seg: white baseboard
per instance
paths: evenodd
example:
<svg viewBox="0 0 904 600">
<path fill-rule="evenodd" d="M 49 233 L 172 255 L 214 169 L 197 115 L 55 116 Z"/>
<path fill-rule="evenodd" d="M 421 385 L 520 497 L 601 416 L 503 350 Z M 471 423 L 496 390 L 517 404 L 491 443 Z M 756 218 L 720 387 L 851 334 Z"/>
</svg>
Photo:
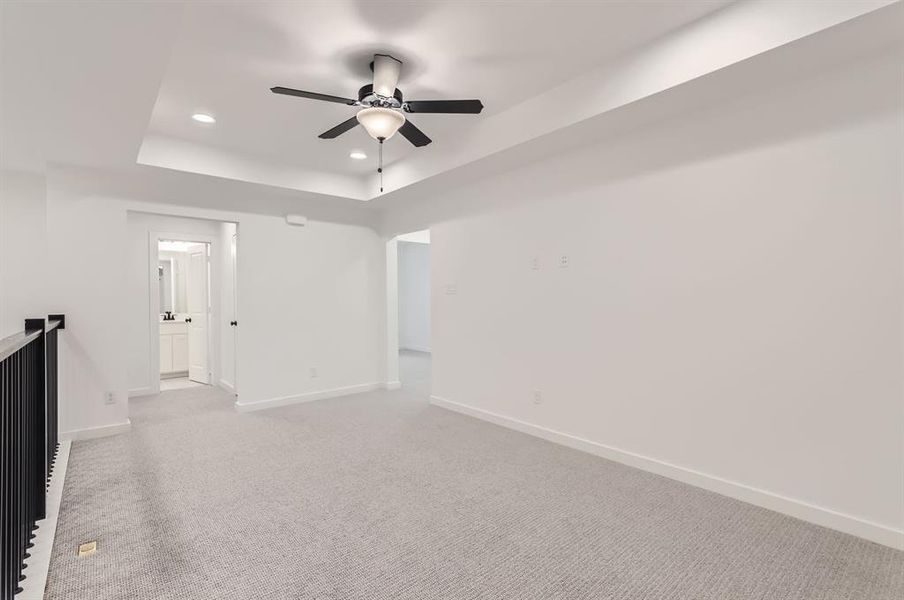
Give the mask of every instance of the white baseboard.
<svg viewBox="0 0 904 600">
<path fill-rule="evenodd" d="M 705 489 L 816 524 L 899 549 L 904 549 L 904 531 L 896 529 L 808 503 L 669 463 L 588 440 L 435 396 L 431 396 L 431 404 L 512 429 L 556 443 Z"/>
<path fill-rule="evenodd" d="M 412 345 L 400 345 L 399 348 L 401 350 L 406 350 L 419 352 L 426 353 L 431 353 L 430 347 L 424 347 Z"/>
<path fill-rule="evenodd" d="M 238 401 L 234 405 L 239 412 L 248 412 L 278 407 L 336 397 L 372 391 L 383 388 L 384 384 L 379 382 L 376 382 L 310 392 L 296 395 L 280 397 L 253 402 L 245 403 Z"/>
<path fill-rule="evenodd" d="M 234 386 L 230 383 L 223 379 L 219 379 L 219 387 L 232 394 L 235 394 L 235 390 Z"/>
<path fill-rule="evenodd" d="M 387 390 L 392 390 L 401 389 L 402 385 L 401 381 L 397 381 L 385 382 L 382 387 Z"/>
<path fill-rule="evenodd" d="M 115 435 L 129 431 L 132 423 L 127 419 L 125 422 L 97 427 L 68 431 L 60 433 L 60 439 L 70 441 L 91 439 Z"/>
<path fill-rule="evenodd" d="M 169 379 L 184 378 L 189 376 L 189 371 L 176 371 L 165 373 L 160 373 L 160 379 L 162 380 Z"/>
<path fill-rule="evenodd" d="M 128 390 L 128 396 L 129 398 L 145 396 L 150 395 L 157 393 L 153 388 L 149 387 L 142 387 Z"/>
<path fill-rule="evenodd" d="M 48 574 L 66 473 L 71 445 L 71 441 L 61 441 L 59 447 L 54 465 L 53 474 L 50 479 L 46 499 L 46 517 L 37 522 L 38 528 L 35 532 L 35 537 L 30 552 L 31 556 L 24 562 L 27 566 L 26 578 L 22 583 L 22 592 L 15 597 L 26 599 L 30 598 L 35 599 L 43 598 Z"/>
</svg>

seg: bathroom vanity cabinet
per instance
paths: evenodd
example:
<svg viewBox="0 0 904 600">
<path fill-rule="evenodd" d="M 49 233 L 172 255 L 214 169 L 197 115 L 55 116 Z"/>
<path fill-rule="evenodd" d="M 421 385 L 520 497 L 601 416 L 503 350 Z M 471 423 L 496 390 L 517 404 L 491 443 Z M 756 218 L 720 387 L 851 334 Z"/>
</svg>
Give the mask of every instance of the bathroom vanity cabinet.
<svg viewBox="0 0 904 600">
<path fill-rule="evenodd" d="M 183 376 L 187 374 L 189 367 L 188 332 L 188 324 L 182 319 L 174 321 L 160 321 L 160 342 L 159 346 L 160 356 L 160 373 L 162 377 L 175 376 Z"/>
</svg>

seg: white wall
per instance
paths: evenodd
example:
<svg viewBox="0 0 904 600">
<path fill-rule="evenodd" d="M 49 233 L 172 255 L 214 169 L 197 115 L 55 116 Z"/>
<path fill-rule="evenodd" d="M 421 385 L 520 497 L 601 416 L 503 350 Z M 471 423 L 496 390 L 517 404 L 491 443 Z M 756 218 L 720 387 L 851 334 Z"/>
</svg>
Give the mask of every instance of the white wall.
<svg viewBox="0 0 904 600">
<path fill-rule="evenodd" d="M 66 188 L 61 181 L 48 176 L 47 199 L 48 297 L 67 317 L 66 330 L 59 335 L 60 361 L 60 389 L 59 424 L 64 436 L 73 431 L 89 431 L 96 428 L 120 428 L 128 422 L 127 394 L 129 375 L 128 370 L 130 350 L 129 305 L 129 234 L 124 203 L 101 194 Z M 108 392 L 113 394 L 113 404 L 107 404 L 104 397 Z M 145 308 L 143 322 L 148 322 Z"/>
<path fill-rule="evenodd" d="M 902 433 L 902 182 L 904 123 L 901 71 L 896 62 L 883 58 L 730 104 L 703 110 L 445 193 L 428 208 L 402 205 L 387 221 L 392 231 L 431 226 L 433 391 L 445 405 L 896 546 L 904 541 L 904 440 Z"/>
<path fill-rule="evenodd" d="M 238 358 L 239 403 L 244 404 L 384 382 L 385 322 L 385 242 L 373 229 L 352 225 L 311 221 L 304 227 L 289 227 L 283 219 L 259 215 L 244 215 L 239 222 L 238 277 L 239 326 Z"/>
<path fill-rule="evenodd" d="M 38 318 L 46 315 L 49 309 L 46 300 L 45 280 L 35 275 L 46 271 L 47 250 L 46 245 L 46 224 L 45 181 L 43 176 L 3 169 L 0 173 L 0 339 L 23 330 L 25 318 Z"/>
<path fill-rule="evenodd" d="M 398 241 L 398 267 L 399 347 L 405 349 L 430 352 L 430 244 L 426 243 Z"/>
<path fill-rule="evenodd" d="M 385 242 L 370 226 L 310 221 L 305 228 L 288 227 L 283 217 L 159 204 L 108 190 L 77 169 L 54 171 L 48 178 L 47 219 L 49 294 L 58 310 L 67 314 L 67 331 L 60 337 L 64 355 L 62 362 L 61 430 L 83 435 L 92 428 L 114 428 L 128 421 L 127 391 L 141 385 L 145 374 L 148 312 L 146 224 L 136 225 L 129 215 L 149 213 L 238 223 L 238 272 L 240 328 L 237 355 L 240 402 L 244 404 L 382 384 L 385 366 Z M 218 223 L 212 223 L 211 235 L 222 236 Z M 113 392 L 114 404 L 105 404 L 105 392 Z"/>
</svg>

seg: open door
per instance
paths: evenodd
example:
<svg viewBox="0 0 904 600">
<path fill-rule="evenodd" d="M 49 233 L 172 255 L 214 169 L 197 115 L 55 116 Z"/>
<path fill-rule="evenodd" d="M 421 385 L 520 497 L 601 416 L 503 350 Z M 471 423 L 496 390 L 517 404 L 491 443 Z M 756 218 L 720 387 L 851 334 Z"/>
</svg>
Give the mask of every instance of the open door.
<svg viewBox="0 0 904 600">
<path fill-rule="evenodd" d="M 208 244 L 202 244 L 190 252 L 189 261 L 189 273 L 187 289 L 187 300 L 188 316 L 185 320 L 188 324 L 189 370 L 189 379 L 204 384 L 210 384 L 210 377 L 208 365 L 208 346 L 209 308 L 208 287 Z"/>
<path fill-rule="evenodd" d="M 237 382 L 238 374 L 237 376 L 238 363 L 237 359 L 238 333 L 236 328 L 238 324 L 238 317 L 237 313 L 238 309 L 237 298 L 237 233 L 233 233 L 231 237 L 231 268 L 232 274 L 231 286 L 232 292 L 232 318 L 230 321 L 233 331 L 233 344 L 232 349 L 233 371 L 233 391 L 237 394 L 238 386 Z"/>
</svg>

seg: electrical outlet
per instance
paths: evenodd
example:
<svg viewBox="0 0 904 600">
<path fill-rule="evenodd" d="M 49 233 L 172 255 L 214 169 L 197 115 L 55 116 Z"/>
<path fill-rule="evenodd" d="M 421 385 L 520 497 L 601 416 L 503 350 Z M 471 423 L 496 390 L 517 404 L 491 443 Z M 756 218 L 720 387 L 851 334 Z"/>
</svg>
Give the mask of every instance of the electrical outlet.
<svg viewBox="0 0 904 600">
<path fill-rule="evenodd" d="M 540 270 L 540 261 L 539 257 L 533 257 L 531 261 L 531 269 L 534 270 Z"/>
<path fill-rule="evenodd" d="M 111 392 L 105 392 L 105 404 L 109 405 L 114 404 L 115 404 L 115 398 L 113 393 Z"/>
<path fill-rule="evenodd" d="M 569 265 L 569 260 L 567 255 L 561 255 L 559 264 L 560 268 L 567 268 Z"/>
<path fill-rule="evenodd" d="M 457 295 L 457 284 L 446 284 L 445 287 L 445 294 L 448 295 Z"/>
<path fill-rule="evenodd" d="M 532 395 L 534 404 L 538 405 L 542 403 L 542 395 L 540 391 L 538 390 L 534 390 Z"/>
<path fill-rule="evenodd" d="M 317 378 L 318 376 L 318 371 L 316 367 L 311 367 L 309 370 L 310 377 L 313 378 Z"/>
</svg>

